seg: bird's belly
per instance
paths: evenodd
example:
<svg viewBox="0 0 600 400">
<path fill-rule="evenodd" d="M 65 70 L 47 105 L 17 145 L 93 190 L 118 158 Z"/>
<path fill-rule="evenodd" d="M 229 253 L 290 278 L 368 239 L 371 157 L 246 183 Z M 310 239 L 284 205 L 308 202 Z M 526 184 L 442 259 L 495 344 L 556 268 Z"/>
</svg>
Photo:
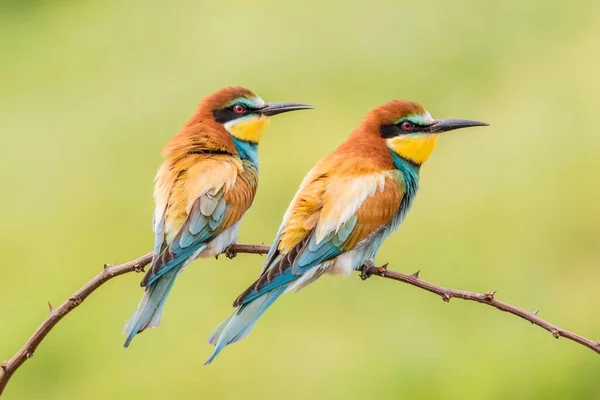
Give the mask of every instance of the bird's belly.
<svg viewBox="0 0 600 400">
<path fill-rule="evenodd" d="M 333 275 L 337 275 L 348 276 L 355 270 L 362 266 L 367 259 L 369 259 L 370 253 L 367 248 L 354 249 L 356 250 L 349 251 L 341 255 L 334 259 L 332 265 L 327 269 L 327 273 Z"/>
<path fill-rule="evenodd" d="M 236 243 L 237 239 L 240 222 L 239 222 L 231 226 L 221 233 L 208 243 L 203 249 L 198 256 L 204 258 L 209 257 L 213 257 L 220 254 L 231 245 Z"/>
<path fill-rule="evenodd" d="M 394 224 L 390 224 L 380 231 L 369 237 L 361 243 L 353 250 L 347 252 L 339 256 L 333 260 L 331 266 L 327 270 L 327 274 L 338 275 L 342 275 L 346 276 L 351 274 L 355 270 L 359 269 L 366 261 L 374 261 L 376 254 L 384 240 L 395 228 Z"/>
</svg>

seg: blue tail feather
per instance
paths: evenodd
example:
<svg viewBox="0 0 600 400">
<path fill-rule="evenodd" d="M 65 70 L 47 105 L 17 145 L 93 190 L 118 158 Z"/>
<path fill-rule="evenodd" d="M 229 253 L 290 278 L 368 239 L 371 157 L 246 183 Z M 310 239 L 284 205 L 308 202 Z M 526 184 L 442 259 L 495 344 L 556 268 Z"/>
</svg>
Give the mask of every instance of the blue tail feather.
<svg viewBox="0 0 600 400">
<path fill-rule="evenodd" d="M 249 302 L 242 305 L 229 317 L 218 326 L 208 339 L 208 343 L 214 345 L 215 347 L 211 355 L 204 365 L 210 364 L 225 346 L 236 342 L 246 337 L 254 326 L 260 317 L 273 303 L 280 296 L 284 293 L 288 285 L 277 288 Z"/>
<path fill-rule="evenodd" d="M 290 269 L 283 274 L 275 277 L 271 282 L 264 285 L 258 290 L 252 290 L 245 296 L 241 302 L 242 305 L 249 303 L 262 296 L 283 286 L 287 287 L 290 283 L 298 279 L 298 276 L 294 275 Z"/>
<path fill-rule="evenodd" d="M 161 316 L 164 308 L 167 297 L 170 292 L 179 273 L 179 269 L 168 272 L 155 281 L 147 287 L 143 297 L 135 312 L 125 326 L 123 332 L 128 335 L 123 347 L 128 347 L 136 334 L 137 334 L 148 328 L 157 327 L 160 323 Z"/>
</svg>

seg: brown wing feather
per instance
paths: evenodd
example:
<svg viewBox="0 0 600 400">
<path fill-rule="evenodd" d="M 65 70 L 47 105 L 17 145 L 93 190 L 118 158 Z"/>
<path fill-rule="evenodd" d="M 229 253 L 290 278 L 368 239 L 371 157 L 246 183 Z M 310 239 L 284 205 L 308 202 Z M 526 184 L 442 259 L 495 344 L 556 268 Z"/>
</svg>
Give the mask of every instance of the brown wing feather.
<svg viewBox="0 0 600 400">
<path fill-rule="evenodd" d="M 385 226 L 392 220 L 400 205 L 403 195 L 403 189 L 394 178 L 387 177 L 383 189 L 378 191 L 372 196 L 367 197 L 359 207 L 354 215 L 358 218 L 358 222 L 352 233 L 341 245 L 342 250 L 349 250 L 353 248 L 361 241 Z M 295 265 L 297 259 L 305 250 L 311 238 L 315 234 L 320 212 L 316 212 L 317 218 L 308 217 L 301 220 L 306 225 L 302 231 L 302 237 L 292 248 L 286 251 L 282 251 L 282 240 L 278 246 L 279 250 L 278 257 L 273 257 L 259 278 L 234 301 L 234 306 L 239 306 L 244 299 L 253 291 L 257 291 L 266 284 L 270 283 L 274 278 Z M 301 195 L 296 198 L 292 204 L 299 208 L 293 208 L 288 214 L 293 217 L 295 211 L 307 205 L 303 203 L 307 197 Z M 345 203 L 343 196 L 335 200 L 341 204 Z M 321 193 L 320 200 L 328 198 L 327 193 Z M 301 229 L 296 224 L 296 230 Z"/>
<path fill-rule="evenodd" d="M 165 215 L 167 229 L 166 234 L 168 243 L 160 254 L 153 261 L 150 269 L 142 281 L 142 286 L 146 285 L 151 277 L 158 273 L 162 267 L 178 256 L 172 249 L 171 243 L 179 243 L 184 233 L 191 232 L 190 226 L 195 223 L 190 218 L 201 213 L 201 209 L 208 207 L 208 198 L 223 198 L 227 206 L 223 220 L 215 230 L 213 237 L 238 222 L 251 205 L 255 195 L 258 183 L 258 173 L 256 169 L 251 163 L 243 162 L 231 156 L 219 155 L 194 155 L 198 162 L 192 165 L 181 174 L 186 180 L 172 186 Z"/>
</svg>

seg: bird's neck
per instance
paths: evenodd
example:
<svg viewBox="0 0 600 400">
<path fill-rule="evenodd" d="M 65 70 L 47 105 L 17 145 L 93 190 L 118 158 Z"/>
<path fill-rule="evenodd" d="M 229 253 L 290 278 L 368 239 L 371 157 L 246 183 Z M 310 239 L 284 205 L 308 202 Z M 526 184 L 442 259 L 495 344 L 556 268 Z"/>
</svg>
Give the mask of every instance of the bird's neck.
<svg viewBox="0 0 600 400">
<path fill-rule="evenodd" d="M 418 188 L 419 182 L 419 176 L 420 166 L 390 150 L 392 156 L 392 160 L 396 168 L 401 172 L 405 182 L 406 186 L 406 195 L 411 198 L 415 195 Z"/>
<path fill-rule="evenodd" d="M 232 136 L 233 141 L 241 159 L 250 161 L 258 169 L 258 144 L 238 139 Z"/>
</svg>

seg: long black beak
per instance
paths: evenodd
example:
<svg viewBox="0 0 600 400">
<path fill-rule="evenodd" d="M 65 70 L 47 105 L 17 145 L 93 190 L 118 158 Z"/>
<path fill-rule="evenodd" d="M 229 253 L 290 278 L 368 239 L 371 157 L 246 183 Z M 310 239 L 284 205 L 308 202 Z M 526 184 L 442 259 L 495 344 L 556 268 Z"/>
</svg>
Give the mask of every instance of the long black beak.
<svg viewBox="0 0 600 400">
<path fill-rule="evenodd" d="M 314 107 L 310 105 L 300 103 L 290 102 L 275 102 L 266 104 L 266 106 L 258 110 L 256 112 L 266 116 L 271 116 L 290 111 L 299 110 L 309 109 L 313 109 Z"/>
<path fill-rule="evenodd" d="M 489 124 L 482 122 L 469 120 L 457 119 L 440 119 L 442 120 L 437 120 L 434 124 L 430 126 L 429 131 L 431 133 L 440 133 L 462 128 L 478 126 L 489 126 Z"/>
</svg>

